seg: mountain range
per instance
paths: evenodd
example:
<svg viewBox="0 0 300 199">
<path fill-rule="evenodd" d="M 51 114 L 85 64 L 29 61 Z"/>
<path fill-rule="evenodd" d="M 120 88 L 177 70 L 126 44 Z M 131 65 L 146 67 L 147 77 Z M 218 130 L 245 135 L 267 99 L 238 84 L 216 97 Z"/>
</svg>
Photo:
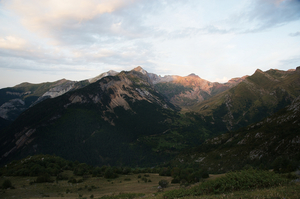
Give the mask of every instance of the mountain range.
<svg viewBox="0 0 300 199">
<path fill-rule="evenodd" d="M 141 66 L 129 71 L 116 72 L 109 71 L 91 79 L 76 82 L 63 79 L 55 82 L 36 84 L 25 83 L 9 88 L 0 89 L 0 125 L 1 129 L 0 140 L 1 147 L 0 152 L 2 164 L 14 159 L 40 153 L 55 154 L 71 160 L 76 160 L 96 165 L 110 164 L 115 165 L 145 166 L 161 164 L 173 160 L 174 164 L 182 160 L 188 164 L 195 163 L 217 170 L 213 165 L 219 165 L 213 161 L 209 161 L 210 157 L 224 156 L 226 160 L 242 148 L 249 148 L 248 152 L 252 154 L 240 156 L 237 162 L 244 164 L 249 163 L 249 158 L 260 157 L 260 161 L 265 161 L 284 154 L 283 150 L 273 150 L 273 146 L 284 140 L 289 140 L 281 145 L 293 154 L 290 158 L 297 159 L 296 147 L 298 147 L 299 125 L 298 105 L 300 90 L 300 66 L 296 70 L 282 71 L 272 69 L 264 72 L 258 69 L 253 75 L 233 79 L 224 84 L 207 81 L 194 74 L 185 77 L 175 76 L 161 76 L 145 71 Z M 252 133 L 260 141 L 257 145 L 249 147 L 255 140 L 246 140 L 249 145 L 238 144 L 244 136 L 253 137 Z M 278 118 L 282 118 L 292 114 L 295 121 L 278 122 Z M 277 129 L 283 129 L 288 132 L 283 135 L 279 136 Z M 232 153 L 222 151 L 224 147 L 232 147 Z M 278 125 L 269 124 L 265 120 L 272 121 Z M 269 140 L 272 136 L 276 136 L 273 143 Z M 272 132 L 265 134 L 260 128 Z M 230 167 L 224 166 L 223 171 Z M 287 146 L 291 142 L 296 144 Z M 212 144 L 214 139 L 219 140 Z M 265 148 L 261 147 L 265 142 Z M 229 165 L 230 160 L 225 163 Z"/>
</svg>

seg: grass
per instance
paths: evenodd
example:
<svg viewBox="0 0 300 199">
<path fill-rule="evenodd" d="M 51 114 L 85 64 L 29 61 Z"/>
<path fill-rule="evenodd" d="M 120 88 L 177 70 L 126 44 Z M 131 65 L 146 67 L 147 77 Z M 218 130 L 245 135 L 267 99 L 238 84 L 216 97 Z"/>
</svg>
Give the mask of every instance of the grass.
<svg viewBox="0 0 300 199">
<path fill-rule="evenodd" d="M 214 184 L 215 181 L 222 182 L 229 174 L 212 175 L 209 179 L 202 183 L 200 183 L 181 189 L 179 184 L 171 184 L 172 177 L 160 176 L 158 174 L 146 173 L 148 174 L 138 174 L 124 175 L 112 180 L 108 180 L 102 177 L 91 177 L 81 183 L 72 184 L 64 180 L 52 183 L 38 183 L 30 185 L 30 182 L 34 181 L 37 177 L 0 177 L 0 185 L 8 178 L 16 189 L 0 189 L 0 198 L 23 198 L 27 199 L 32 198 L 45 198 L 54 199 L 63 198 L 67 199 L 100 198 L 104 199 L 129 198 L 161 199 L 166 198 L 167 194 L 179 190 L 185 191 L 197 189 L 202 185 L 209 183 Z M 209 199 L 216 198 L 231 198 L 235 199 L 240 198 L 287 198 L 293 199 L 299 198 L 300 192 L 300 184 L 298 181 L 297 183 L 285 184 L 284 183 L 275 187 L 259 186 L 259 190 L 255 187 L 245 190 L 233 190 L 222 192 L 221 190 L 218 194 L 210 193 L 205 195 L 191 196 L 187 195 L 181 198 L 205 198 Z M 158 192 L 158 182 L 161 180 L 165 180 L 169 181 L 168 187 L 162 192 Z M 146 183 L 137 177 L 140 175 L 143 177 L 145 176 L 152 181 Z M 69 171 L 65 171 L 65 176 L 71 176 L 73 172 Z M 237 177 L 238 173 L 229 173 L 230 177 Z M 74 176 L 77 180 L 83 178 Z M 130 182 L 125 180 L 131 178 Z"/>
<path fill-rule="evenodd" d="M 68 198 L 72 199 L 79 198 L 90 198 L 91 194 L 95 198 L 100 198 L 104 196 L 106 198 L 110 198 L 109 196 L 115 196 L 111 198 L 123 198 L 128 194 L 129 194 L 127 198 L 131 198 L 134 194 L 134 197 L 144 195 L 150 195 L 157 192 L 158 183 L 162 178 L 170 182 L 173 178 L 165 176 L 160 176 L 156 174 L 149 173 L 147 179 L 150 179 L 152 181 L 146 183 L 137 176 L 141 174 L 123 175 L 115 179 L 108 180 L 102 177 L 91 177 L 81 183 L 77 183 L 73 184 L 68 182 L 68 180 L 64 180 L 52 183 L 37 183 L 30 185 L 30 182 L 33 182 L 37 177 L 0 177 L 1 186 L 5 179 L 9 179 L 12 183 L 15 189 L 8 189 L 0 191 L 0 198 L 43 198 L 45 197 L 54 199 L 55 198 Z M 180 188 L 178 184 L 169 186 L 166 190 L 171 190 L 176 188 Z M 69 176 L 72 172 L 68 171 L 64 174 Z M 75 177 L 77 181 L 83 177 Z M 122 197 L 117 197 L 120 193 L 123 194 Z M 131 181 L 127 181 L 124 179 L 129 179 L 130 177 Z M 54 179 L 56 177 L 51 177 Z"/>
</svg>

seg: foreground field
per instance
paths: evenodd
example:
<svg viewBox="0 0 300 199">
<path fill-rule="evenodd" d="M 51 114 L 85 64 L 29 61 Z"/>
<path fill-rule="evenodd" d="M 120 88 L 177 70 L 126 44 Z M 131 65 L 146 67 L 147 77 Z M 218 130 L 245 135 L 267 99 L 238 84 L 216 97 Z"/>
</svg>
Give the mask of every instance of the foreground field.
<svg viewBox="0 0 300 199">
<path fill-rule="evenodd" d="M 1 185 L 5 179 L 9 179 L 12 183 L 15 189 L 8 189 L 0 191 L 0 198 L 36 198 L 49 198 L 56 199 L 60 198 L 71 199 L 80 198 L 78 199 L 89 198 L 100 198 L 104 196 L 111 196 L 109 198 L 129 198 L 134 197 L 141 198 L 155 198 L 160 199 L 164 197 L 163 194 L 170 190 L 179 189 L 180 185 L 178 184 L 171 184 L 162 192 L 158 192 L 158 182 L 161 180 L 166 180 L 171 182 L 172 178 L 165 176 L 160 176 L 157 174 L 146 173 L 148 174 L 138 174 L 124 175 L 112 180 L 108 180 L 102 177 L 89 177 L 81 183 L 76 183 L 74 184 L 70 183 L 66 180 L 50 183 L 29 183 L 34 181 L 37 177 L 7 177 L 1 176 L 0 181 Z M 258 189 L 243 191 L 237 191 L 229 193 L 216 195 L 206 195 L 194 197 L 188 196 L 182 198 L 205 198 L 209 199 L 218 198 L 262 198 L 274 199 L 285 198 L 296 199 L 300 198 L 300 182 L 296 182 L 291 184 L 267 189 Z M 223 174 L 220 175 L 213 175 L 207 180 L 212 180 L 225 175 Z M 65 171 L 65 175 L 73 176 L 71 171 Z M 125 195 L 125 193 L 134 193 L 137 195 Z M 81 177 L 76 177 L 78 181 Z M 184 189 L 189 189 L 192 187 L 187 187 Z M 147 182 L 144 181 L 146 177 Z"/>
<path fill-rule="evenodd" d="M 81 183 L 76 183 L 74 184 L 70 183 L 66 180 L 50 183 L 35 183 L 30 185 L 30 182 L 33 182 L 37 177 L 0 177 L 0 184 L 2 184 L 5 179 L 9 179 L 12 183 L 15 189 L 9 189 L 5 190 L 0 193 L 0 198 L 41 198 L 45 197 L 54 198 L 90 198 L 91 196 L 95 198 L 99 198 L 105 195 L 117 195 L 120 193 L 135 193 L 152 194 L 157 193 L 158 187 L 159 186 L 158 182 L 163 179 L 171 182 L 172 177 L 160 176 L 157 174 L 131 174 L 133 175 L 123 175 L 115 179 L 108 180 L 102 177 L 91 177 L 85 180 Z M 179 187 L 179 184 L 171 184 L 164 190 L 169 190 L 174 189 Z M 147 182 L 141 179 L 145 177 L 147 179 Z M 76 177 L 78 181 L 78 179 L 82 179 L 82 177 Z M 141 178 L 138 178 L 139 175 L 141 175 Z M 71 175 L 72 171 L 68 173 Z M 143 175 L 150 176 L 146 177 Z"/>
</svg>

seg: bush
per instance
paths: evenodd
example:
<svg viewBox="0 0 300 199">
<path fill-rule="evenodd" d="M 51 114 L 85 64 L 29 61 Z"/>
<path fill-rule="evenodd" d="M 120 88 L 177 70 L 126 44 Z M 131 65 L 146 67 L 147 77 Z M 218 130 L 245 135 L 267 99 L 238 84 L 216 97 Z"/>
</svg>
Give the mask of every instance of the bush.
<svg viewBox="0 0 300 199">
<path fill-rule="evenodd" d="M 209 174 L 206 172 L 205 172 L 202 174 L 202 178 L 209 178 Z"/>
<path fill-rule="evenodd" d="M 113 169 L 109 167 L 110 168 L 107 168 L 104 174 L 104 177 L 110 179 L 117 178 L 118 176 L 118 174 L 114 173 Z"/>
<path fill-rule="evenodd" d="M 174 177 L 176 178 L 172 179 L 171 183 L 180 183 L 180 181 L 179 177 Z"/>
<path fill-rule="evenodd" d="M 72 184 L 77 183 L 77 181 L 74 177 L 70 177 L 72 178 L 69 178 L 68 183 L 74 183 Z"/>
<path fill-rule="evenodd" d="M 54 181 L 51 180 L 51 176 L 47 173 L 44 174 L 37 177 L 35 182 L 37 183 L 52 182 Z"/>
<path fill-rule="evenodd" d="M 165 180 L 161 180 L 160 179 L 159 184 L 162 188 L 166 188 L 167 187 L 169 182 Z"/>
<path fill-rule="evenodd" d="M 164 198 L 175 198 L 187 196 L 197 196 L 207 194 L 217 194 L 235 191 L 251 189 L 266 188 L 277 186 L 287 183 L 288 181 L 284 179 L 279 175 L 272 172 L 267 171 L 257 170 L 249 169 L 251 170 L 246 170 L 238 172 L 232 172 L 228 173 L 223 177 L 218 178 L 214 180 L 206 181 L 197 186 L 190 189 L 179 189 L 170 191 L 164 194 Z"/>
<path fill-rule="evenodd" d="M 8 179 L 4 180 L 4 182 L 2 184 L 2 188 L 6 189 L 11 188 L 13 188 L 11 181 Z"/>
</svg>

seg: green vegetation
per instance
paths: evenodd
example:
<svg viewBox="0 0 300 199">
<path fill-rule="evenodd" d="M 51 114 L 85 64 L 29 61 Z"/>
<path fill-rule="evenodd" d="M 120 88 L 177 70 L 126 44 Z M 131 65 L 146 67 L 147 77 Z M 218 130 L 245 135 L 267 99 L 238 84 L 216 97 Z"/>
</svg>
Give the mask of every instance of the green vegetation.
<svg viewBox="0 0 300 199">
<path fill-rule="evenodd" d="M 251 169 L 252 170 L 247 170 L 236 172 L 232 172 L 228 173 L 223 177 L 218 178 L 213 180 L 206 181 L 190 189 L 178 189 L 166 192 L 164 195 L 164 198 L 177 198 L 187 196 L 197 196 L 209 194 L 218 194 L 231 192 L 235 191 L 256 189 L 260 189 L 272 187 L 286 184 L 289 181 L 272 172 L 259 170 L 255 170 Z"/>
<path fill-rule="evenodd" d="M 2 187 L 3 189 L 14 188 L 12 185 L 11 181 L 9 179 L 5 179 L 3 183 L 2 182 Z"/>
<path fill-rule="evenodd" d="M 283 174 L 278 174 L 264 170 L 257 170 L 251 169 L 219 175 L 210 175 L 206 179 L 208 173 L 203 170 L 195 168 L 172 167 L 152 168 L 145 168 L 113 167 L 106 166 L 98 167 L 94 167 L 83 163 L 67 161 L 56 156 L 44 155 L 36 155 L 18 161 L 14 161 L 1 168 L 0 184 L 2 184 L 2 196 L 8 198 L 36 198 L 47 197 L 58 198 L 62 197 L 73 198 L 110 198 L 137 198 L 141 197 L 146 198 L 167 198 L 190 197 L 202 196 L 209 197 L 221 198 L 225 196 L 229 198 L 241 197 L 250 195 L 254 193 L 263 195 L 292 196 L 300 193 L 300 188 L 299 184 L 290 184 L 291 181 L 300 177 L 293 173 Z M 29 164 L 35 168 L 44 165 L 45 171 L 55 164 L 60 166 L 60 174 L 52 176 L 47 173 L 41 173 L 36 176 L 16 176 L 24 166 L 25 169 Z M 187 176 L 187 180 L 196 173 L 202 176 L 200 183 L 192 184 L 197 181 L 184 182 Z M 105 178 L 107 172 L 118 174 L 117 178 Z M 170 183 L 177 176 L 182 177 L 182 183 Z M 83 168 L 84 172 L 77 172 Z M 146 183 L 141 183 L 140 179 Z M 162 189 L 158 189 L 159 184 Z M 277 187 L 275 190 L 271 187 Z"/>
<path fill-rule="evenodd" d="M 131 199 L 141 197 L 145 195 L 146 194 L 138 193 L 121 193 L 117 195 L 107 196 L 103 196 L 99 199 Z"/>
</svg>

